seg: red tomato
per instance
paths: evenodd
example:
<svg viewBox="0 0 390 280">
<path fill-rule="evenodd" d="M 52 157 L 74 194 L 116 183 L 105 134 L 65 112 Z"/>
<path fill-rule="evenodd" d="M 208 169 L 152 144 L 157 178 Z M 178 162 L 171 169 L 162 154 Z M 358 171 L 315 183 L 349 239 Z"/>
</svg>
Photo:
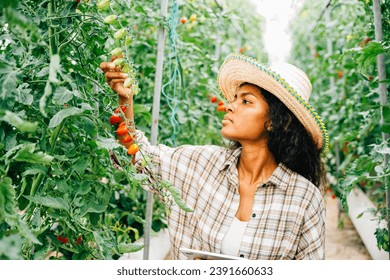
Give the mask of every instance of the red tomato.
<svg viewBox="0 0 390 280">
<path fill-rule="evenodd" d="M 120 108 L 122 112 L 125 112 L 126 110 L 126 106 L 125 105 L 121 105 L 121 107 Z M 119 108 L 116 108 L 114 111 L 114 113 L 118 114 L 119 112 L 120 114 Z"/>
<path fill-rule="evenodd" d="M 116 115 L 112 115 L 110 118 L 110 123 L 113 124 L 113 125 L 118 123 L 122 121 L 120 120 L 122 120 L 120 116 Z"/>
<path fill-rule="evenodd" d="M 181 23 L 184 24 L 187 22 L 187 18 L 186 17 L 182 17 L 180 20 Z"/>
<path fill-rule="evenodd" d="M 58 236 L 57 235 L 57 239 L 60 243 L 64 244 L 67 244 L 68 242 L 68 238 L 64 236 L 60 236 L 62 235 Z"/>
<path fill-rule="evenodd" d="M 211 99 L 210 99 L 212 103 L 216 103 L 218 99 L 217 98 L 216 96 L 212 96 Z"/>
<path fill-rule="evenodd" d="M 134 139 L 128 134 L 126 134 L 123 138 L 123 142 L 128 143 L 132 141 Z"/>
<path fill-rule="evenodd" d="M 75 244 L 78 245 L 81 243 L 82 243 L 83 239 L 82 241 L 82 236 L 79 236 L 76 241 Z"/>
<path fill-rule="evenodd" d="M 128 133 L 128 129 L 126 125 L 120 125 L 116 131 L 116 134 L 119 136 L 123 136 L 127 134 Z"/>
<path fill-rule="evenodd" d="M 218 106 L 224 105 L 224 101 L 221 100 L 218 104 Z"/>
</svg>

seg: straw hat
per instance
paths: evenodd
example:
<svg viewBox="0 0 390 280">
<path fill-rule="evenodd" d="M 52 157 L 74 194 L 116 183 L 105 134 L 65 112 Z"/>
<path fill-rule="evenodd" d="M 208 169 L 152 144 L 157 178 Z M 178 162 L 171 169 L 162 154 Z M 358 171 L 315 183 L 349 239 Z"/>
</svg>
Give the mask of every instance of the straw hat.
<svg viewBox="0 0 390 280">
<path fill-rule="evenodd" d="M 326 151 L 328 144 L 328 137 L 326 128 L 320 117 L 314 109 L 308 102 L 312 88 L 310 81 L 304 72 L 293 65 L 285 63 L 277 65 L 269 66 L 259 63 L 255 59 L 239 54 L 230 54 L 225 60 L 220 69 L 218 77 L 219 86 L 224 96 L 230 103 L 233 99 L 239 86 L 245 82 L 257 85 L 275 95 L 278 99 L 282 101 L 304 126 L 310 134 L 319 150 Z"/>
</svg>

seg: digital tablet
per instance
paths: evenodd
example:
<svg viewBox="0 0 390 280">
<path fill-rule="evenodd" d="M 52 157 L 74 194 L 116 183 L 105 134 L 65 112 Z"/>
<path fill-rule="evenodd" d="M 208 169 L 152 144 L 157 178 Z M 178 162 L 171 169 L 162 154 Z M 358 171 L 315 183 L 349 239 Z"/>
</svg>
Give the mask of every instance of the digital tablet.
<svg viewBox="0 0 390 280">
<path fill-rule="evenodd" d="M 190 260 L 192 260 L 198 258 L 204 260 L 244 260 L 244 258 L 222 254 L 217 253 L 213 253 L 205 251 L 191 249 L 185 248 L 180 248 L 179 250 Z"/>
</svg>

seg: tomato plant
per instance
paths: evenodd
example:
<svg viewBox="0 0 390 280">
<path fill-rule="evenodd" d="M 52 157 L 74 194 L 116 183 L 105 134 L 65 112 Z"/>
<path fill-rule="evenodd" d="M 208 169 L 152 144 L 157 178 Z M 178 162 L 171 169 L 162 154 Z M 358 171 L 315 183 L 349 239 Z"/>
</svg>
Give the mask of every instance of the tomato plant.
<svg viewBox="0 0 390 280">
<path fill-rule="evenodd" d="M 389 141 L 382 138 L 382 132 L 389 133 L 389 125 L 390 121 L 389 106 L 381 106 L 379 101 L 378 88 L 379 82 L 376 61 L 377 54 L 389 54 L 389 14 L 390 7 L 388 1 L 382 1 L 383 30 L 384 37 L 382 42 L 375 41 L 374 23 L 371 0 L 351 1 L 338 0 L 332 2 L 325 12 L 321 12 L 325 1 L 313 2 L 307 1 L 295 20 L 293 31 L 297 36 L 292 48 L 292 60 L 308 72 L 313 84 L 313 101 L 315 106 L 321 114 L 327 126 L 331 144 L 326 160 L 331 188 L 341 200 L 347 212 L 346 197 L 353 188 L 357 187 L 362 189 L 376 205 L 375 213 L 367 209 L 367 215 L 373 215 L 378 221 L 377 239 L 379 248 L 388 251 L 388 245 L 385 241 L 389 234 L 386 228 L 382 229 L 378 226 L 385 221 L 388 209 L 386 205 L 386 193 L 390 171 L 389 166 L 384 165 L 385 157 L 389 156 Z M 384 123 L 380 125 L 381 113 L 384 118 Z M 310 31 L 301 27 L 310 25 Z M 388 78 L 390 73 L 388 65 L 386 70 Z M 384 64 L 389 65 L 388 55 Z M 330 15 L 326 21 L 326 13 Z"/>
</svg>

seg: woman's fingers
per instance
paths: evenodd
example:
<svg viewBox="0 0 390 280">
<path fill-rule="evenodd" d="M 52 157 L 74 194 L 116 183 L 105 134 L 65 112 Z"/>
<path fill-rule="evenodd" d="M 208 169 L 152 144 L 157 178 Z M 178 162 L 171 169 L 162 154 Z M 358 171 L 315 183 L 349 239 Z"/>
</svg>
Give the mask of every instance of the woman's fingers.
<svg viewBox="0 0 390 280">
<path fill-rule="evenodd" d="M 120 72 L 114 71 L 116 72 L 112 71 L 110 71 L 105 73 L 106 79 L 108 81 L 114 79 L 126 79 L 128 76 L 128 74 Z"/>
<path fill-rule="evenodd" d="M 102 71 L 106 73 L 106 72 L 110 71 L 115 70 L 116 66 L 114 63 L 110 62 L 102 62 L 101 64 L 100 62 L 100 67 Z"/>
<path fill-rule="evenodd" d="M 111 88 L 121 97 L 125 99 L 129 98 L 130 97 L 132 93 L 131 88 L 128 88 L 124 87 L 123 83 L 112 83 Z"/>
</svg>

